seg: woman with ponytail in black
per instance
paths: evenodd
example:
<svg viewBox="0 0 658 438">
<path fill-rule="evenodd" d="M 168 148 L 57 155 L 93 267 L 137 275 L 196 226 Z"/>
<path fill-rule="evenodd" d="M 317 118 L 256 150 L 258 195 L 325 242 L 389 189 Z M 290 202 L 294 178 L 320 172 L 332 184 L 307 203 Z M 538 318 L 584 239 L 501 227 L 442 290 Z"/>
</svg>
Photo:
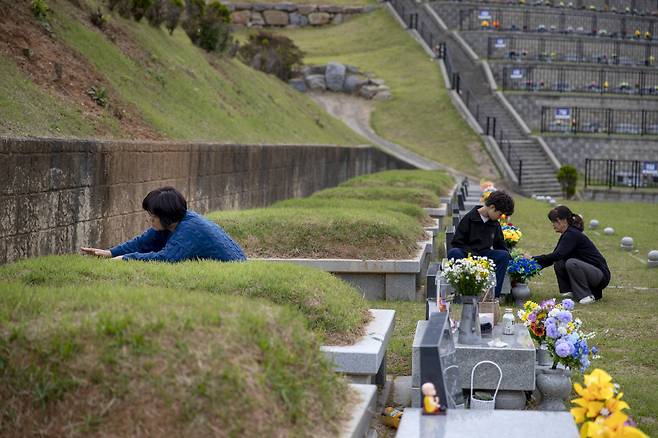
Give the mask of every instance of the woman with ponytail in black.
<svg viewBox="0 0 658 438">
<path fill-rule="evenodd" d="M 602 290 L 610 283 L 610 272 L 606 261 L 594 244 L 583 232 L 583 221 L 581 217 L 572 213 L 567 206 L 558 206 L 549 211 L 548 217 L 552 224 L 555 231 L 561 234 L 556 247 L 552 253 L 533 257 L 543 268 L 553 265 L 555 271 L 560 292 L 565 298 L 570 297 L 582 304 L 588 304 L 602 298 Z"/>
</svg>

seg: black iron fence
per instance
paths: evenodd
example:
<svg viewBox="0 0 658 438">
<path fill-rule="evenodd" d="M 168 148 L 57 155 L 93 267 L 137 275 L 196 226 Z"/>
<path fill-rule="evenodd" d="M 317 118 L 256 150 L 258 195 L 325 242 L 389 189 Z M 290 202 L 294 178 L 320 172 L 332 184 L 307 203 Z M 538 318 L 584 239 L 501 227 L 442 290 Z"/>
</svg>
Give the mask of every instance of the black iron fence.
<svg viewBox="0 0 658 438">
<path fill-rule="evenodd" d="M 599 134 L 648 135 L 658 135 L 658 111 L 646 110 L 631 110 L 604 108 L 558 107 L 550 107 L 544 106 L 541 110 L 541 131 L 553 133 L 576 133 Z"/>
<path fill-rule="evenodd" d="M 602 12 L 610 12 L 618 14 L 644 15 L 655 14 L 658 9 L 658 0 L 530 0 L 522 2 L 518 0 L 448 0 L 457 3 L 479 3 L 485 5 L 515 5 L 532 7 L 535 6 L 544 6 L 564 9 L 568 11 L 581 9 Z"/>
<path fill-rule="evenodd" d="M 656 60 L 658 56 L 658 45 L 653 45 L 648 42 L 593 39 L 557 38 L 547 38 L 535 36 L 492 36 L 488 37 L 487 57 L 491 59 L 505 59 L 524 62 L 535 61 L 547 63 L 560 62 L 590 63 L 606 65 L 643 66 L 656 67 Z"/>
<path fill-rule="evenodd" d="M 642 188 L 658 188 L 658 161 L 621 160 L 607 159 L 586 159 L 585 164 L 585 187 L 591 186 L 622 187 L 637 189 Z"/>
<path fill-rule="evenodd" d="M 645 17 L 606 15 L 594 14 L 578 11 L 567 11 L 551 12 L 522 9 L 493 8 L 486 6 L 477 8 L 461 9 L 459 13 L 459 30 L 521 31 L 526 32 L 554 33 L 597 36 L 611 38 L 634 38 L 648 40 L 652 40 L 658 28 L 658 23 L 655 18 Z"/>
<path fill-rule="evenodd" d="M 509 65 L 502 68 L 502 86 L 504 90 L 541 92 L 586 93 L 658 96 L 658 71 L 652 70 L 630 69 L 606 69 L 595 67 L 570 67 L 547 65 Z"/>
</svg>

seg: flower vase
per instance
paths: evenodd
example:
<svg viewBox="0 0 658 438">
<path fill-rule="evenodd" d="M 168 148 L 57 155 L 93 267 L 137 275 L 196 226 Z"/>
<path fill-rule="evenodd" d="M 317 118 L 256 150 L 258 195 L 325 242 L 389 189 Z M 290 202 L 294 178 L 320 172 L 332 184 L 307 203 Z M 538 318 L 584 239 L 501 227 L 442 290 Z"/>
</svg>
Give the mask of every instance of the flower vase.
<svg viewBox="0 0 658 438">
<path fill-rule="evenodd" d="M 536 385 L 538 390 L 541 394 L 541 402 L 538 406 L 538 409 L 544 411 L 565 411 L 571 394 L 572 385 L 571 380 L 571 374 L 569 370 L 561 369 L 546 369 L 538 372 L 536 379 Z"/>
<path fill-rule="evenodd" d="M 462 298 L 462 309 L 458 332 L 458 342 L 462 344 L 473 345 L 479 344 L 481 341 L 481 331 L 479 317 L 479 300 L 478 296 L 468 295 L 464 295 Z"/>
<path fill-rule="evenodd" d="M 553 360 L 547 346 L 546 342 L 542 342 L 536 351 L 537 357 L 537 364 L 540 366 L 552 366 Z"/>
<path fill-rule="evenodd" d="M 523 303 L 529 299 L 530 295 L 530 289 L 527 283 L 518 282 L 514 283 L 511 289 L 512 295 L 516 301 L 519 306 L 523 306 Z"/>
</svg>

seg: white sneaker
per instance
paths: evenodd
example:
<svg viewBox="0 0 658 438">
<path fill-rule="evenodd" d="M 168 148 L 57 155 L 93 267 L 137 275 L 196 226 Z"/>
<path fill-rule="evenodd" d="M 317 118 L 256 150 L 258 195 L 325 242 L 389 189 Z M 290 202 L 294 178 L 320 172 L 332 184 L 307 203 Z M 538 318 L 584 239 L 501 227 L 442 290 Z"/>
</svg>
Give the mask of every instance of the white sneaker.
<svg viewBox="0 0 658 438">
<path fill-rule="evenodd" d="M 561 297 L 564 299 L 568 298 L 572 298 L 572 292 L 567 292 L 565 293 L 560 293 Z"/>
<path fill-rule="evenodd" d="M 580 304 L 589 304 L 594 302 L 595 300 L 595 298 L 591 295 L 584 298 L 579 301 Z"/>
</svg>

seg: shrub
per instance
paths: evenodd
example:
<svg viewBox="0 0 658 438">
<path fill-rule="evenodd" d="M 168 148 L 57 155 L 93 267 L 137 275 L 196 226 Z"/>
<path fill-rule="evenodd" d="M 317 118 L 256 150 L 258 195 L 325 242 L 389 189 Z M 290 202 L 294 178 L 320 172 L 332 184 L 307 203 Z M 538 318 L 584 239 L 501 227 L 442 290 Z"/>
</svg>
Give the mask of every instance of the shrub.
<svg viewBox="0 0 658 438">
<path fill-rule="evenodd" d="M 32 0 L 31 7 L 32 12 L 37 19 L 46 30 L 50 32 L 50 26 L 47 20 L 50 10 L 45 0 Z"/>
<path fill-rule="evenodd" d="M 557 180 L 560 182 L 561 186 L 566 198 L 569 199 L 575 194 L 578 177 L 577 171 L 575 167 L 570 165 L 563 165 L 558 171 L 556 175 Z"/>
<path fill-rule="evenodd" d="M 96 104 L 102 107 L 106 107 L 108 103 L 108 97 L 106 89 L 103 87 L 99 87 L 93 86 L 87 93 L 92 99 Z"/>
<path fill-rule="evenodd" d="M 223 52 L 227 47 L 231 40 L 230 29 L 230 11 L 219 2 L 215 1 L 208 4 L 205 9 L 199 28 L 198 46 L 210 52 Z"/>
<path fill-rule="evenodd" d="M 134 19 L 139 22 L 147 12 L 151 8 L 153 4 L 153 0 L 131 0 L 131 13 Z"/>
<path fill-rule="evenodd" d="M 125 18 L 129 18 L 131 14 L 132 4 L 132 0 L 108 0 L 108 8 L 112 11 L 116 10 L 121 16 Z"/>
<path fill-rule="evenodd" d="M 165 18 L 165 27 L 169 30 L 170 36 L 178 25 L 180 18 L 184 8 L 184 4 L 183 0 L 168 0 L 166 5 Z"/>
<path fill-rule="evenodd" d="M 259 33 L 249 36 L 248 43 L 239 48 L 238 55 L 245 63 L 253 68 L 275 76 L 284 81 L 289 80 L 292 76 L 294 69 L 298 67 L 302 64 L 304 54 L 294 43 L 291 39 L 281 35 L 275 35 L 261 30 Z"/>
<path fill-rule="evenodd" d="M 200 30 L 200 24 L 204 14 L 205 8 L 205 2 L 202 0 L 185 0 L 184 15 L 182 26 L 184 30 L 194 45 L 198 45 Z"/>
<path fill-rule="evenodd" d="M 90 20 L 92 24 L 102 30 L 107 22 L 106 18 L 99 7 L 96 12 L 91 11 L 90 16 Z"/>
<path fill-rule="evenodd" d="M 165 21 L 166 17 L 168 0 L 153 0 L 151 5 L 146 13 L 146 17 L 150 25 L 157 28 Z"/>
</svg>

